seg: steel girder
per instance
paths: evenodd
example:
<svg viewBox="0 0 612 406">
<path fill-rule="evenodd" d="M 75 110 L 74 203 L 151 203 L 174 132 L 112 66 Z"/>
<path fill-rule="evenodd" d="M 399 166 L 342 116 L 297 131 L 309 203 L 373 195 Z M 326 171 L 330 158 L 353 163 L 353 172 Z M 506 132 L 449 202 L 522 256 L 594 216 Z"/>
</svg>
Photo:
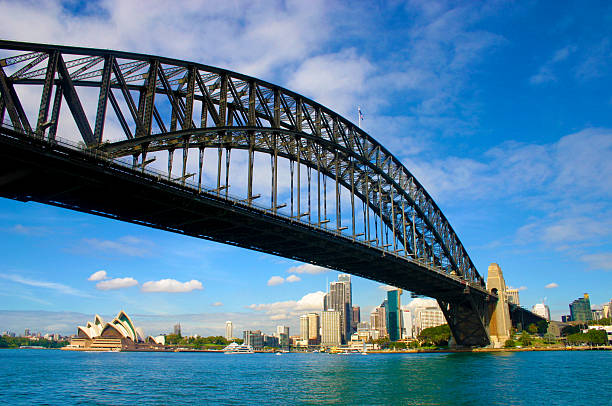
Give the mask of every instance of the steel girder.
<svg viewBox="0 0 612 406">
<path fill-rule="evenodd" d="M 454 230 L 428 193 L 400 161 L 375 140 L 348 120 L 312 100 L 283 88 L 248 76 L 205 65 L 160 57 L 114 51 L 0 41 L 0 49 L 9 54 L 0 61 L 1 116 L 6 110 L 14 127 L 32 131 L 14 88 L 21 85 L 37 85 L 43 88 L 36 131 L 42 137 L 55 137 L 63 96 L 85 143 L 91 148 L 101 148 L 117 156 L 139 155 L 142 165 L 146 160 L 146 151 L 184 149 L 184 158 L 190 148 L 244 148 L 281 156 L 319 170 L 351 191 L 378 215 L 386 227 L 394 230 L 394 248 L 398 243 L 406 254 L 419 258 L 469 282 L 484 287 L 484 280 L 478 273 Z M 93 131 L 79 97 L 79 88 L 98 88 L 99 94 Z M 108 121 L 107 106 L 109 101 L 127 141 L 107 143 L 104 137 L 104 123 Z M 51 102 L 51 91 L 56 86 L 51 119 L 46 121 Z M 414 232 L 405 231 L 399 224 L 408 225 Z M 8 69 L 13 72 L 8 77 L 3 71 Z"/>
</svg>

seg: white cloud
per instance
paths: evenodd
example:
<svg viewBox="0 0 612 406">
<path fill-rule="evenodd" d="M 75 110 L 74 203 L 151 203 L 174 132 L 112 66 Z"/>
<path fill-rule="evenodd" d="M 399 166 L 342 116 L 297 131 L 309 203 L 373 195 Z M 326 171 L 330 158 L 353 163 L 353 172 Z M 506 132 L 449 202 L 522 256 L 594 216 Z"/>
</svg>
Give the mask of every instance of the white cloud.
<svg viewBox="0 0 612 406">
<path fill-rule="evenodd" d="M 556 288 L 559 286 L 557 283 L 551 282 L 553 283 L 550 283 L 546 285 L 545 284 L 545 288 L 549 289 Z"/>
<path fill-rule="evenodd" d="M 386 291 L 388 291 L 397 290 L 398 288 L 388 285 L 379 285 L 379 289 Z"/>
<path fill-rule="evenodd" d="M 27 235 L 38 236 L 48 234 L 49 230 L 45 227 L 39 226 L 25 226 L 21 224 L 16 224 L 16 225 L 8 229 L 8 231 L 16 234 Z"/>
<path fill-rule="evenodd" d="M 286 278 L 286 282 L 291 283 L 298 282 L 302 279 L 301 278 L 294 274 L 292 274 Z"/>
<path fill-rule="evenodd" d="M 96 284 L 96 288 L 100 290 L 115 290 L 134 286 L 138 284 L 137 280 L 131 277 L 127 277 L 123 278 L 117 278 L 106 280 L 101 281 Z"/>
<path fill-rule="evenodd" d="M 439 305 L 435 299 L 425 298 L 414 298 L 404 307 L 407 307 L 413 312 L 416 307 L 435 307 Z"/>
<path fill-rule="evenodd" d="M 268 280 L 267 285 L 270 286 L 274 286 L 282 284 L 285 282 L 284 278 L 279 276 L 273 276 Z"/>
<path fill-rule="evenodd" d="M 103 253 L 107 255 L 115 255 L 117 254 L 130 256 L 143 257 L 151 254 L 154 244 L 150 241 L 131 236 L 125 236 L 115 240 L 83 239 L 83 241 L 88 247 L 88 249 L 77 249 L 81 253 L 89 253 L 91 250 Z"/>
<path fill-rule="evenodd" d="M 96 272 L 95 272 L 89 276 L 88 280 L 91 281 L 100 281 L 108 278 L 107 273 L 105 270 L 101 270 Z"/>
<path fill-rule="evenodd" d="M 214 307 L 219 307 L 223 306 L 223 303 L 219 301 L 215 302 L 210 305 Z"/>
<path fill-rule="evenodd" d="M 581 260 L 587 263 L 591 269 L 610 271 L 612 270 L 612 253 L 598 253 L 594 254 L 582 255 Z"/>
<path fill-rule="evenodd" d="M 163 279 L 158 281 L 150 281 L 143 283 L 141 290 L 144 292 L 160 292 L 179 293 L 190 292 L 194 290 L 203 290 L 202 282 L 196 280 L 192 280 L 187 282 L 180 282 L 176 280 L 172 279 Z"/>
<path fill-rule="evenodd" d="M 91 296 L 83 293 L 78 290 L 68 286 L 60 283 L 37 280 L 22 277 L 22 276 L 14 274 L 0 274 L 0 278 L 2 278 L 14 282 L 34 287 L 39 287 L 54 290 L 60 293 L 65 294 L 76 296 L 87 297 Z"/>
<path fill-rule="evenodd" d="M 329 272 L 329 269 L 317 265 L 309 264 L 302 264 L 302 265 L 290 267 L 287 271 L 288 273 L 303 274 L 318 274 L 322 273 Z"/>
<path fill-rule="evenodd" d="M 526 286 L 520 286 L 518 289 L 518 291 L 524 291 L 528 289 Z"/>
<path fill-rule="evenodd" d="M 309 293 L 296 301 L 293 300 L 263 304 L 251 304 L 248 308 L 258 311 L 261 311 L 272 317 L 278 317 L 275 319 L 285 318 L 287 316 L 296 317 L 306 312 L 313 311 L 321 311 L 323 307 L 323 298 L 325 293 L 321 291 Z"/>
</svg>

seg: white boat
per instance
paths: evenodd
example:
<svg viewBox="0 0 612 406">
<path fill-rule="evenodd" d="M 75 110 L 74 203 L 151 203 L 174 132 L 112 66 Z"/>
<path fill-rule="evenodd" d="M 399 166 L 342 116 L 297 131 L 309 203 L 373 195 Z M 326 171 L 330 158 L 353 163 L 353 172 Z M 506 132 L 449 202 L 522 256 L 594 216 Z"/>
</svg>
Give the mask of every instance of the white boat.
<svg viewBox="0 0 612 406">
<path fill-rule="evenodd" d="M 240 345 L 235 342 L 233 342 L 227 346 L 222 350 L 226 354 L 252 354 L 254 353 L 253 348 L 249 345 L 244 344 Z"/>
</svg>

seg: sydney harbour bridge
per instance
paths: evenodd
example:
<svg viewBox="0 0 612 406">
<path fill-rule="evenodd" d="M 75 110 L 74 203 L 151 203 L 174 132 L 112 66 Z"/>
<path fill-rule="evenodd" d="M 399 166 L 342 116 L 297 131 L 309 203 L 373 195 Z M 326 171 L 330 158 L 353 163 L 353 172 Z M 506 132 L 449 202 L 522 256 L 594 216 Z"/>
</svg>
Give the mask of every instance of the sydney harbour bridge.
<svg viewBox="0 0 612 406">
<path fill-rule="evenodd" d="M 488 289 L 447 219 L 424 188 L 392 153 L 353 123 L 309 98 L 256 78 L 202 64 L 148 55 L 106 50 L 5 41 L 0 43 L 0 196 L 23 201 L 34 201 L 277 255 L 364 277 L 437 299 L 458 345 L 481 346 L 490 344 L 489 324 L 499 296 Z"/>
</svg>

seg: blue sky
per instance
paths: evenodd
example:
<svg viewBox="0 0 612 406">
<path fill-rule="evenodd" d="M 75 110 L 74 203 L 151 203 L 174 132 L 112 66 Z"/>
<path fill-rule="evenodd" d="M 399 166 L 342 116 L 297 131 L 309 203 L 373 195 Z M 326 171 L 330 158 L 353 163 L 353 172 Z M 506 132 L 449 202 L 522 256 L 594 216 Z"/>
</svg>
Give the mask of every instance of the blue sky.
<svg viewBox="0 0 612 406">
<path fill-rule="evenodd" d="M 146 8 L 130 2 L 104 1 L 83 3 L 52 1 L 32 2 L 0 1 L 0 37 L 6 39 L 97 47 L 163 55 L 231 69 L 281 85 L 306 95 L 355 121 L 358 104 L 366 117 L 362 127 L 400 158 L 430 192 L 455 229 L 482 275 L 492 261 L 500 264 L 508 284 L 520 289 L 521 304 L 531 306 L 545 298 L 555 319 L 568 312 L 568 303 L 588 291 L 594 305 L 612 299 L 612 4 L 604 2 L 480 2 L 392 1 L 387 2 L 275 1 L 182 2 L 181 7 L 166 8 L 162 1 L 151 1 Z M 325 272 L 284 259 L 42 205 L 0 200 L 0 330 L 53 329 L 68 333 L 96 312 L 110 317 L 122 309 L 139 316 L 148 334 L 167 332 L 175 321 L 182 321 L 189 333 L 222 334 L 224 320 L 233 319 L 237 330 L 260 327 L 270 332 L 277 323 L 297 327 L 297 314 L 316 307 L 328 280 L 334 280 L 337 272 Z M 376 283 L 354 277 L 354 301 L 367 313 L 383 300 L 384 290 Z M 105 270 L 105 280 L 88 281 L 92 273 Z M 273 276 L 284 278 L 282 284 L 268 284 Z"/>
</svg>

